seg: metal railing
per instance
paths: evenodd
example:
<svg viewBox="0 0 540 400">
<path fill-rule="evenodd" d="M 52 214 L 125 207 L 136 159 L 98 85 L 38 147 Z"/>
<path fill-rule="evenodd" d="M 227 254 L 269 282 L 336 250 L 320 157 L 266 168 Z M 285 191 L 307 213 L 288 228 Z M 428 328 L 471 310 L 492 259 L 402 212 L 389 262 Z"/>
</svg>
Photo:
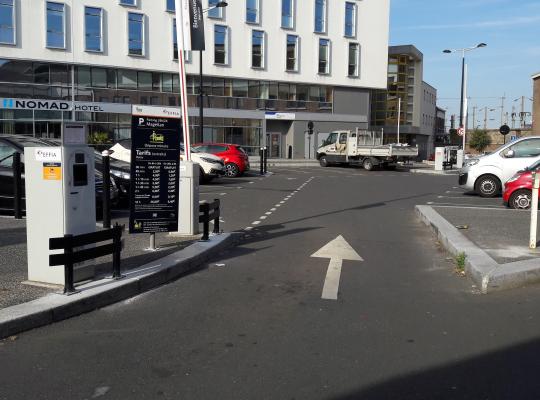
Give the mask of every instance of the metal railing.
<svg viewBox="0 0 540 400">
<path fill-rule="evenodd" d="M 214 228 L 212 233 L 216 234 L 220 233 L 219 219 L 220 219 L 220 199 L 214 199 L 213 203 L 209 203 L 205 201 L 199 203 L 199 223 L 203 223 L 203 234 L 201 238 L 202 241 L 209 241 L 209 225 L 210 221 L 214 220 Z"/>
<path fill-rule="evenodd" d="M 117 224 L 113 228 L 100 231 L 77 235 L 66 234 L 62 237 L 49 239 L 49 250 L 56 250 L 62 249 L 64 253 L 49 255 L 49 266 L 55 266 L 64 265 L 65 284 L 64 285 L 64 294 L 72 294 L 77 292 L 74 285 L 74 264 L 90 260 L 107 255 L 113 255 L 113 279 L 119 279 L 122 277 L 120 268 L 122 244 L 121 238 L 124 227 Z M 112 243 L 99 245 L 99 246 L 89 248 L 77 249 L 79 247 L 94 244 L 112 239 Z"/>
<path fill-rule="evenodd" d="M 22 202 L 23 204 L 22 175 L 22 170 L 21 153 L 15 152 L 1 159 L 0 158 L 0 163 L 10 158 L 13 158 L 12 168 L 13 174 L 13 209 L 9 208 L 4 210 L 9 212 L 13 211 L 14 219 L 22 219 L 23 213 L 23 209 Z"/>
</svg>

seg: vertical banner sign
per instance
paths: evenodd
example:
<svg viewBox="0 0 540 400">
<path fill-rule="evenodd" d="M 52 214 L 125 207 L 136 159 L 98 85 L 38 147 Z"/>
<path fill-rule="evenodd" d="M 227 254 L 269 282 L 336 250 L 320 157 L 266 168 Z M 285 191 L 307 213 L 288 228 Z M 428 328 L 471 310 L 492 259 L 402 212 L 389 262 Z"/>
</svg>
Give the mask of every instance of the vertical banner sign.
<svg viewBox="0 0 540 400">
<path fill-rule="evenodd" d="M 181 104 L 183 135 L 183 140 L 185 151 L 185 161 L 191 161 L 190 150 L 190 138 L 189 125 L 188 106 L 186 84 L 185 62 L 184 57 L 184 51 L 191 50 L 191 36 L 190 9 L 189 5 L 191 0 L 175 0 L 176 25 L 177 29 L 178 56 Z"/>
<path fill-rule="evenodd" d="M 145 107 L 135 106 L 132 118 L 131 151 L 131 167 L 130 212 L 129 229 L 130 233 L 148 233 L 178 231 L 179 163 L 180 153 L 180 121 L 178 117 L 171 118 L 168 112 L 157 116 Z"/>
<path fill-rule="evenodd" d="M 205 49 L 204 26 L 202 5 L 200 0 L 189 0 L 190 4 L 189 10 L 190 20 L 190 26 L 191 48 L 193 50 L 202 51 L 206 50 Z"/>
</svg>

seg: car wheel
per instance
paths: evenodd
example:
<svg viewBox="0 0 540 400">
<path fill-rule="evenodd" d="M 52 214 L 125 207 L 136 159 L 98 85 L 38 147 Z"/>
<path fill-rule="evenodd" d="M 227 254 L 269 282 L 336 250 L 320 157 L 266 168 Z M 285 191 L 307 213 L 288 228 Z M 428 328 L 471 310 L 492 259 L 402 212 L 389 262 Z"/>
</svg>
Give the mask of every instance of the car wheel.
<svg viewBox="0 0 540 400">
<path fill-rule="evenodd" d="M 368 158 L 363 161 L 363 168 L 368 171 L 369 171 L 373 170 L 374 166 L 373 161 L 369 158 Z"/>
<path fill-rule="evenodd" d="M 327 156 L 322 156 L 321 158 L 320 156 L 319 162 L 321 167 L 328 167 L 330 165 L 326 157 Z"/>
<path fill-rule="evenodd" d="M 234 163 L 227 163 L 225 166 L 225 176 L 230 177 L 236 177 L 240 175 L 240 171 L 238 166 Z"/>
<path fill-rule="evenodd" d="M 501 189 L 501 185 L 497 177 L 491 175 L 487 175 L 479 178 L 476 184 L 477 192 L 481 197 L 488 198 L 492 198 L 498 195 Z"/>
<path fill-rule="evenodd" d="M 532 196 L 531 190 L 521 189 L 516 191 L 510 196 L 509 203 L 510 208 L 516 209 L 520 209 L 525 210 L 531 208 Z"/>
</svg>

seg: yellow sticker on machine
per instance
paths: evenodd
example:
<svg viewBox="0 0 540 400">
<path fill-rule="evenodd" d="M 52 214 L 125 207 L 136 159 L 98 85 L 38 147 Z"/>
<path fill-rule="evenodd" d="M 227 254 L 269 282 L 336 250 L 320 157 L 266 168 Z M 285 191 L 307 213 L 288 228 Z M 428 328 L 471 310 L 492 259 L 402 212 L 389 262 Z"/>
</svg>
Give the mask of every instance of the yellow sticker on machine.
<svg viewBox="0 0 540 400">
<path fill-rule="evenodd" d="M 61 163 L 43 163 L 43 179 L 46 180 L 61 180 L 62 175 L 61 168 Z"/>
</svg>

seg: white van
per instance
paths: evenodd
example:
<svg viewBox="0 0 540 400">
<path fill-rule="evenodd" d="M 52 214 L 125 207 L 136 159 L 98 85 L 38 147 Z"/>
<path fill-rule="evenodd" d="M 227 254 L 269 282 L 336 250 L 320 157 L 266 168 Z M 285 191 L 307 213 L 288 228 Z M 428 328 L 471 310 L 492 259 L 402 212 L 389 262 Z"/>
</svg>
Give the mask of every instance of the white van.
<svg viewBox="0 0 540 400">
<path fill-rule="evenodd" d="M 470 191 L 474 191 L 483 197 L 494 197 L 500 194 L 504 184 L 517 172 L 527 167 L 540 159 L 540 137 L 525 137 L 502 146 L 492 153 L 481 157 L 466 160 L 459 174 L 459 185 L 465 189 Z"/>
</svg>

